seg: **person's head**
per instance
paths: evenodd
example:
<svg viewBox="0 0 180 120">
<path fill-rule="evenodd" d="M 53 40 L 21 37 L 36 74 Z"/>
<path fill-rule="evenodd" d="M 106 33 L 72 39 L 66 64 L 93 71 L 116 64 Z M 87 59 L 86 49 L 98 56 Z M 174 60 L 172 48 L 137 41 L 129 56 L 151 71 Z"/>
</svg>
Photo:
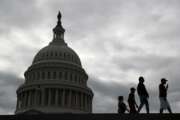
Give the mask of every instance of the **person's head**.
<svg viewBox="0 0 180 120">
<path fill-rule="evenodd" d="M 164 78 L 162 78 L 161 81 L 162 84 L 166 84 L 167 81 L 169 81 Z"/>
<path fill-rule="evenodd" d="M 136 89 L 133 87 L 131 88 L 130 89 L 131 93 L 135 93 Z"/>
<path fill-rule="evenodd" d="M 121 103 L 123 100 L 123 96 L 118 96 L 118 99 Z"/>
<path fill-rule="evenodd" d="M 144 79 L 141 75 L 139 78 L 139 82 L 142 83 L 144 82 Z"/>
</svg>

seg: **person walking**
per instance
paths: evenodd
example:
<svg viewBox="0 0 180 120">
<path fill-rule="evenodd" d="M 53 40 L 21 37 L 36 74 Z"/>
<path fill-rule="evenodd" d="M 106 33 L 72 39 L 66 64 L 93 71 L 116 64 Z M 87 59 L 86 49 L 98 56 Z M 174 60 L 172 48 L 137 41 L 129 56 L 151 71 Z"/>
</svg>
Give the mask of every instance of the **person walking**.
<svg viewBox="0 0 180 120">
<path fill-rule="evenodd" d="M 168 84 L 166 86 L 166 84 L 168 80 L 167 81 L 164 77 L 163 79 L 162 77 L 161 82 L 159 86 L 159 92 L 160 106 L 160 113 L 163 113 L 163 110 L 166 109 L 170 112 L 168 113 L 172 113 L 170 105 L 167 99 L 167 96 Z"/>
<path fill-rule="evenodd" d="M 128 98 L 128 102 L 130 110 L 130 113 L 137 113 L 136 106 L 138 109 L 138 104 L 137 106 L 135 99 L 135 95 L 134 95 L 136 90 L 134 90 L 136 89 L 132 87 L 131 89 L 130 87 L 130 93 Z"/>
<path fill-rule="evenodd" d="M 146 106 L 146 112 L 149 113 L 149 105 L 148 101 L 149 95 L 144 84 L 144 79 L 141 75 L 139 78 L 139 83 L 137 87 L 137 92 L 139 96 L 140 102 L 139 109 L 138 107 L 138 111 L 139 113 L 144 105 Z"/>
<path fill-rule="evenodd" d="M 118 99 L 118 113 L 121 114 L 126 112 L 124 111 L 128 111 L 129 113 L 129 110 L 127 108 L 126 103 L 125 105 L 123 96 L 119 96 Z"/>
</svg>

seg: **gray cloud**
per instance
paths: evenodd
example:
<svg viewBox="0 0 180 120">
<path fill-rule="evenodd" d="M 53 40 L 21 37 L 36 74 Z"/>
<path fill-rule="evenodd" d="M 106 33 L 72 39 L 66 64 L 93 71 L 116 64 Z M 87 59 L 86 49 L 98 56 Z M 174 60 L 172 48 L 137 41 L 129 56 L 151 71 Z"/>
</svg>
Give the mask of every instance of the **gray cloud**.
<svg viewBox="0 0 180 120">
<path fill-rule="evenodd" d="M 43 17 L 43 15 L 41 11 L 39 11 L 39 7 L 38 6 L 37 1 L 33 0 L 34 1 L 23 0 L 17 1 L 19 0 L 6 1 L 8 0 L 2 0 L 0 6 L 1 25 L 1 26 L 5 26 L 3 24 L 7 25 L 6 26 L 6 28 L 12 29 L 14 27 L 18 27 L 23 28 L 31 26 L 33 26 L 38 23 L 40 23 L 39 19 L 42 19 Z"/>
<path fill-rule="evenodd" d="M 16 90 L 19 85 L 23 83 L 23 80 L 19 77 L 16 75 L 12 73 L 6 72 L 2 72 L 1 70 L 0 75 L 0 102 L 1 100 L 0 105 L 0 109 L 2 109 L 2 113 L 0 114 L 4 114 L 13 113 L 15 109 L 16 99 Z"/>
<path fill-rule="evenodd" d="M 107 80 L 107 82 L 104 82 L 101 80 L 92 76 L 91 76 L 89 80 L 88 84 L 92 89 L 94 91 L 94 95 L 93 106 L 94 110 L 93 110 L 96 114 L 96 112 L 101 113 L 105 112 L 110 113 L 117 112 L 117 99 L 119 95 L 124 96 L 124 99 L 127 100 L 128 95 L 130 86 L 131 87 L 135 87 L 135 84 L 125 85 L 114 83 L 110 80 Z"/>
<path fill-rule="evenodd" d="M 135 56 L 124 58 L 116 56 L 113 58 L 111 59 L 113 59 L 113 63 L 119 66 L 121 68 L 119 69 L 127 70 L 131 70 L 133 69 L 139 71 L 154 70 L 152 71 L 156 70 L 160 70 L 165 68 L 173 64 L 178 58 L 170 57 L 159 56 L 153 55 L 146 55 L 144 56 Z"/>
<path fill-rule="evenodd" d="M 127 99 L 130 86 L 136 86 L 138 76 L 141 75 L 145 76 L 147 87 L 151 95 L 151 103 L 150 103 L 152 111 L 158 112 L 158 84 L 161 77 L 166 77 L 169 81 L 169 99 L 175 112 L 179 112 L 179 107 L 177 107 L 179 103 L 179 71 L 179 32 L 180 25 L 179 23 L 180 13 L 179 15 L 180 7 L 179 0 L 153 0 L 149 1 L 141 0 L 112 1 L 108 0 L 98 1 L 79 0 L 71 1 L 64 0 L 58 1 L 59 0 L 50 1 L 46 0 L 42 1 L 14 0 L 11 1 L 3 0 L 0 5 L 0 36 L 1 42 L 0 61 L 2 66 L 0 68 L 0 86 L 1 90 L 0 95 L 0 113 L 12 112 L 15 107 L 16 99 L 15 92 L 16 88 L 23 82 L 16 76 L 21 76 L 28 66 L 31 64 L 33 57 L 39 49 L 48 44 L 52 38 L 52 29 L 56 23 L 56 15 L 58 10 L 61 10 L 62 14 L 62 21 L 63 25 L 66 30 L 65 39 L 68 44 L 78 53 L 81 58 L 84 67 L 90 75 L 89 84 L 95 93 L 94 102 L 94 112 L 116 112 L 117 106 L 116 100 L 118 95 L 123 95 Z"/>
</svg>

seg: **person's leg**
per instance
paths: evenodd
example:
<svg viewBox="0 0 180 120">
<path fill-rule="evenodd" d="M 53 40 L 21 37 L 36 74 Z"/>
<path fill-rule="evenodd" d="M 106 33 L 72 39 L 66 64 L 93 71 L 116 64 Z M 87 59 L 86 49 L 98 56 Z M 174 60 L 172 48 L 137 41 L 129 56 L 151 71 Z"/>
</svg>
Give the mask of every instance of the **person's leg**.
<svg viewBox="0 0 180 120">
<path fill-rule="evenodd" d="M 166 108 L 168 109 L 169 113 L 173 113 L 172 112 L 170 107 Z"/>
<path fill-rule="evenodd" d="M 144 104 L 142 103 L 141 102 L 138 108 L 138 112 L 140 112 Z"/>
<path fill-rule="evenodd" d="M 146 108 L 146 112 L 149 113 L 149 106 L 148 99 L 146 97 L 144 100 Z"/>
<path fill-rule="evenodd" d="M 130 111 L 131 114 L 134 114 L 135 112 L 135 110 L 133 106 L 131 106 Z"/>
<path fill-rule="evenodd" d="M 140 100 L 140 104 L 138 108 L 138 114 L 140 112 L 142 108 L 145 103 L 144 104 L 143 96 L 139 96 Z"/>
<path fill-rule="evenodd" d="M 172 113 L 172 111 L 169 103 L 167 99 L 166 98 L 167 109 L 169 113 Z"/>
<path fill-rule="evenodd" d="M 129 104 L 129 113 L 132 113 L 132 106 L 133 105 Z"/>
<path fill-rule="evenodd" d="M 160 114 L 162 114 L 165 106 L 164 103 L 164 98 L 163 97 L 159 97 L 160 103 Z"/>
<path fill-rule="evenodd" d="M 163 112 L 163 108 L 160 108 L 160 114 L 164 113 Z"/>
<path fill-rule="evenodd" d="M 135 106 L 132 106 L 132 113 L 136 113 L 136 109 Z"/>
</svg>

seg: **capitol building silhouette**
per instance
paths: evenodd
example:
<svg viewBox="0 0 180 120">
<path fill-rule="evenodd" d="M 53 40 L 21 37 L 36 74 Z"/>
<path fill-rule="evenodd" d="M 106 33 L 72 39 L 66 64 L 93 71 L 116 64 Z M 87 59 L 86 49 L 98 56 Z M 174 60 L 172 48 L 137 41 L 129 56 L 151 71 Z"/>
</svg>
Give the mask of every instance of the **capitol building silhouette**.
<svg viewBox="0 0 180 120">
<path fill-rule="evenodd" d="M 64 40 L 64 34 L 65 30 L 62 26 L 61 21 L 61 13 L 59 12 L 57 17 L 58 19 L 57 24 L 53 30 L 53 38 L 49 45 L 43 48 L 36 54 L 34 58 L 31 66 L 26 70 L 24 74 L 25 78 L 25 82 L 17 89 L 17 103 L 16 107 L 15 114 L 26 113 L 92 113 L 92 107 L 93 93 L 91 89 L 87 85 L 88 76 L 86 72 L 82 67 L 80 59 L 76 52 L 70 48 Z"/>
</svg>

